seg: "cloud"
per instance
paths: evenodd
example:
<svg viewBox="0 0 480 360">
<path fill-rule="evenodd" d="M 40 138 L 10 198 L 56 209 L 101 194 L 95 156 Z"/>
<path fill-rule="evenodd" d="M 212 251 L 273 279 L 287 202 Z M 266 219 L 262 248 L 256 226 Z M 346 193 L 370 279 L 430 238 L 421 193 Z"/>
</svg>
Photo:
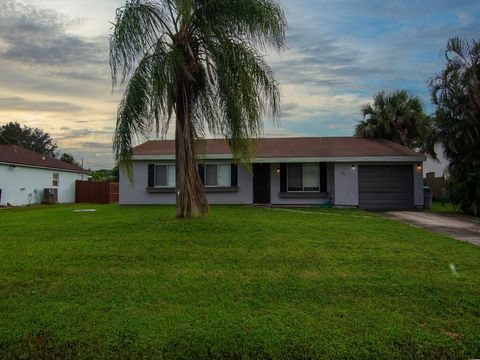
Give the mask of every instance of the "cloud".
<svg viewBox="0 0 480 360">
<path fill-rule="evenodd" d="M 262 134 L 266 137 L 292 137 L 309 136 L 309 134 L 291 130 L 289 129 L 280 127 L 272 126 L 269 123 L 264 130 Z"/>
<path fill-rule="evenodd" d="M 68 71 L 54 70 L 56 71 L 51 71 L 49 72 L 52 76 L 56 77 L 72 79 L 79 80 L 84 80 L 89 81 L 93 80 L 97 80 L 102 77 L 99 73 L 95 73 L 90 71 L 74 71 L 76 70 L 71 71 L 67 70 Z"/>
<path fill-rule="evenodd" d="M 76 158 L 95 159 L 103 165 L 112 163 L 111 147 L 112 129 L 118 95 L 111 95 L 111 82 L 108 61 L 108 33 L 88 37 L 76 31 L 81 21 L 61 14 L 55 10 L 49 10 L 31 0 L 27 3 L 11 0 L 0 0 L 0 84 L 0 119 L 5 122 L 16 121 L 22 124 L 41 128 L 50 133 L 58 144 L 61 150 L 72 153 Z"/>
<path fill-rule="evenodd" d="M 345 41 L 340 38 L 326 35 L 319 32 L 313 37 L 302 37 L 297 34 L 302 31 L 296 28 L 291 28 L 287 38 L 288 49 L 280 56 L 273 58 L 271 62 L 276 73 L 282 83 L 314 86 L 321 88 L 326 88 L 336 93 L 344 92 L 373 91 L 371 85 L 375 80 L 382 81 L 386 79 L 399 79 L 404 73 L 392 71 L 392 66 L 395 62 L 396 53 L 392 52 L 387 54 L 381 52 L 373 53 Z"/>
<path fill-rule="evenodd" d="M 56 138 L 57 138 L 63 141 L 73 141 L 77 144 L 81 144 L 83 140 L 87 138 L 108 139 L 109 146 L 111 146 L 111 137 L 114 131 L 105 129 L 104 130 L 92 128 L 87 128 L 75 129 L 62 127 L 60 128 L 61 132 L 56 132 Z M 93 146 L 94 142 L 89 142 L 89 146 Z M 99 143 L 98 141 L 94 143 Z"/>
<path fill-rule="evenodd" d="M 480 25 L 480 4 L 464 1 L 455 2 L 455 7 L 448 1 L 431 1 L 395 3 L 370 0 L 358 2 L 321 0 L 313 2 L 291 1 L 284 0 L 287 14 L 295 14 L 290 20 L 286 41 L 286 50 L 279 56 L 270 56 L 270 62 L 281 84 L 284 103 L 281 115 L 282 127 L 303 131 L 309 128 L 312 133 L 320 135 L 333 134 L 350 135 L 356 122 L 360 117 L 360 106 L 367 101 L 379 90 L 405 89 L 421 97 L 428 113 L 432 111 L 427 80 L 442 68 L 441 52 L 448 38 L 454 36 L 477 38 Z"/>
<path fill-rule="evenodd" d="M 81 109 L 79 106 L 66 102 L 50 101 L 35 101 L 22 98 L 18 97 L 12 97 L 8 98 L 0 98 L 0 108 L 3 110 L 17 110 L 24 111 L 47 112 L 66 112 L 77 111 Z"/>
<path fill-rule="evenodd" d="M 102 150 L 112 150 L 112 145 L 111 143 L 107 143 L 90 141 L 91 142 L 80 142 L 79 144 L 85 149 L 95 149 L 95 151 Z"/>
<path fill-rule="evenodd" d="M 0 5 L 0 37 L 3 44 L 3 50 L 0 56 L 8 60 L 30 65 L 35 64 L 65 67 L 75 65 L 96 64 L 94 65 L 105 64 L 106 58 L 106 39 L 92 39 L 84 38 L 78 35 L 70 34 L 66 31 L 73 23 L 52 10 L 48 10 L 18 3 L 12 0 L 5 0 Z"/>
</svg>

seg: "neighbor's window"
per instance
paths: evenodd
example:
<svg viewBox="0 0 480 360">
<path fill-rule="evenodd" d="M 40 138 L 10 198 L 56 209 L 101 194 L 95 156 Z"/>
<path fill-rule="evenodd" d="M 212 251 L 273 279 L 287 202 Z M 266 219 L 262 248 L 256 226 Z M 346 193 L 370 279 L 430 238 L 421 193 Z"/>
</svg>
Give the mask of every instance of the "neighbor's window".
<svg viewBox="0 0 480 360">
<path fill-rule="evenodd" d="M 200 168 L 204 171 L 203 177 L 204 181 L 204 185 L 208 187 L 231 187 L 231 164 L 207 164 Z"/>
<path fill-rule="evenodd" d="M 54 187 L 58 187 L 59 185 L 59 173 L 53 173 L 52 182 L 52 186 Z"/>
<path fill-rule="evenodd" d="M 155 187 L 175 187 L 175 177 L 176 179 L 175 165 L 156 165 L 155 168 Z"/>
<path fill-rule="evenodd" d="M 306 163 L 304 164 L 287 164 L 287 187 L 288 191 L 292 192 L 299 191 L 320 191 L 320 178 L 319 163 Z"/>
</svg>

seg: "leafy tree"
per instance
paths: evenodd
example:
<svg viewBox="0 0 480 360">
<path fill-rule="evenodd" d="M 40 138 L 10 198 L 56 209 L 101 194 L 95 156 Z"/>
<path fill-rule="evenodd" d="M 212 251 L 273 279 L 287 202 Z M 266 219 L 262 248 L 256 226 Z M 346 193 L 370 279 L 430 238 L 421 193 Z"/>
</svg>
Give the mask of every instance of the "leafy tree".
<svg viewBox="0 0 480 360">
<path fill-rule="evenodd" d="M 431 127 L 431 120 L 424 112 L 421 100 L 416 96 L 414 96 L 405 90 L 396 90 L 389 93 L 384 91 L 378 92 L 374 97 L 372 103 L 364 104 L 362 108 L 363 120 L 358 123 L 355 130 L 355 135 L 365 137 L 387 139 L 405 146 L 412 148 L 419 148 L 423 147 L 426 138 L 429 136 Z"/>
<path fill-rule="evenodd" d="M 60 160 L 77 166 L 81 166 L 80 165 L 75 159 L 73 155 L 69 153 L 65 153 L 65 152 L 61 155 Z"/>
<path fill-rule="evenodd" d="M 118 165 L 119 164 L 115 165 L 111 171 L 111 176 L 110 174 L 111 181 L 116 182 L 120 181 L 119 180 L 119 169 Z"/>
<path fill-rule="evenodd" d="M 91 176 L 93 181 L 101 181 L 118 182 L 119 178 L 118 166 L 116 165 L 113 169 L 109 170 L 110 169 L 103 169 L 97 170 L 92 172 Z"/>
<path fill-rule="evenodd" d="M 273 73 L 261 54 L 270 46 L 280 50 L 284 44 L 286 20 L 282 10 L 275 0 L 130 0 L 123 8 L 118 8 L 110 39 L 110 62 L 114 87 L 117 82 L 126 86 L 118 111 L 114 142 L 114 149 L 117 159 L 133 180 L 131 168 L 132 145 L 136 136 L 147 136 L 153 133 L 165 135 L 169 127 L 172 114 L 175 113 L 177 217 L 199 216 L 207 212 L 208 207 L 204 190 L 197 170 L 196 155 L 199 140 L 209 132 L 226 138 L 236 160 L 248 163 L 252 144 L 251 140 L 262 132 L 262 113 L 277 115 L 279 104 L 279 89 Z"/>
<path fill-rule="evenodd" d="M 19 123 L 10 122 L 0 127 L 0 144 L 13 145 L 17 145 L 54 158 L 58 155 L 56 154 L 57 145 L 50 136 L 49 134 L 38 128 L 34 128 L 25 126 L 21 127 Z"/>
<path fill-rule="evenodd" d="M 433 103 L 437 106 L 435 115 L 433 131 L 430 141 L 430 154 L 436 156 L 432 145 L 438 142 L 443 144 L 445 155 L 450 162 L 448 169 L 447 189 L 451 200 L 465 212 L 478 215 L 480 211 L 480 75 L 480 42 L 474 40 L 470 42 L 457 38 L 453 38 L 448 41 L 445 53 L 446 64 L 442 72 L 434 76 L 429 83 Z"/>
</svg>

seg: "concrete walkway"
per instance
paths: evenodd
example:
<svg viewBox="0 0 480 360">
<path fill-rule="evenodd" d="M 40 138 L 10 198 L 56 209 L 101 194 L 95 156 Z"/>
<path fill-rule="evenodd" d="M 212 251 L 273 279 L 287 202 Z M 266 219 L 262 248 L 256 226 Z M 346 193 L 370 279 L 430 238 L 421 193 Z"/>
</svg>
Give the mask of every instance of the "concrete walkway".
<svg viewBox="0 0 480 360">
<path fill-rule="evenodd" d="M 480 221 L 479 221 L 465 217 L 453 215 L 445 215 L 424 211 L 391 211 L 383 213 L 383 214 L 390 218 L 396 219 L 414 226 L 425 228 L 439 233 L 447 235 L 456 239 L 469 242 L 478 246 L 480 246 Z"/>
</svg>

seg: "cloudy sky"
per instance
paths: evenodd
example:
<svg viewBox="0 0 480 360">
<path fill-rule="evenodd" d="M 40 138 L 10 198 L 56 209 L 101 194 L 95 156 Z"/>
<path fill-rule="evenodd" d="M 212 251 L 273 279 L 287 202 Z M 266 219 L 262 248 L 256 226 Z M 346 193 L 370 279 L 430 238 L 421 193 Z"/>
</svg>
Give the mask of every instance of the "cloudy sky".
<svg viewBox="0 0 480 360">
<path fill-rule="evenodd" d="M 361 119 L 360 106 L 369 101 L 374 93 L 382 89 L 390 90 L 404 88 L 421 97 L 428 113 L 432 111 L 426 83 L 430 77 L 441 69 L 443 63 L 442 50 L 450 36 L 480 39 L 480 0 L 454 0 L 381 1 L 367 0 L 282 0 L 289 24 L 286 49 L 280 54 L 267 54 L 280 82 L 282 91 L 282 116 L 278 127 L 266 121 L 265 136 L 278 136 L 311 135 L 316 136 L 351 135 L 356 122 Z M 62 151 L 71 152 L 78 159 L 84 158 L 85 166 L 93 169 L 112 166 L 111 140 L 119 94 L 112 93 L 108 57 L 108 36 L 116 8 L 125 3 L 121 0 L 0 0 L 0 125 L 14 120 L 25 125 L 42 128 L 54 137 Z"/>
</svg>

